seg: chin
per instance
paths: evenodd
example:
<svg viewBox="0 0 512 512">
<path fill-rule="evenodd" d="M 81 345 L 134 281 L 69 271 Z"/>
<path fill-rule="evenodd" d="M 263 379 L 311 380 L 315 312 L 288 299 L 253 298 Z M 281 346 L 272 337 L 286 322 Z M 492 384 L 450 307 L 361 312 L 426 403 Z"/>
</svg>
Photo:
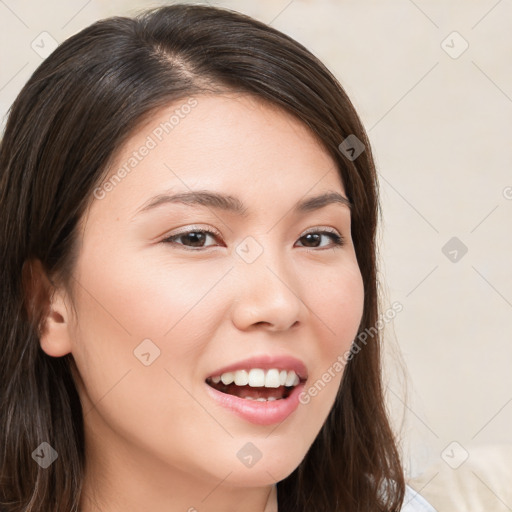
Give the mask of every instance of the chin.
<svg viewBox="0 0 512 512">
<path fill-rule="evenodd" d="M 301 443 L 297 438 L 282 442 L 282 437 L 277 435 L 271 438 L 245 438 L 243 442 L 236 441 L 236 464 L 229 469 L 233 472 L 229 478 L 230 483 L 252 487 L 256 486 L 271 485 L 288 477 L 300 464 L 306 455 L 308 447 L 299 450 Z"/>
</svg>

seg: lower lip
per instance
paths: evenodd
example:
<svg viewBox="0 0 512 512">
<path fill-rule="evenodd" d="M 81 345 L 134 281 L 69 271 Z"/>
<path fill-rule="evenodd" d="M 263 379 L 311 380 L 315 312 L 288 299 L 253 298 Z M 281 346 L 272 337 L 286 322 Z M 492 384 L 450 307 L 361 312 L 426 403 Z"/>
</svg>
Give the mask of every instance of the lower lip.
<svg viewBox="0 0 512 512">
<path fill-rule="evenodd" d="M 205 383 L 207 391 L 216 402 L 230 410 L 242 418 L 252 423 L 260 425 L 270 425 L 282 422 L 296 410 L 299 404 L 299 396 L 304 387 L 303 381 L 295 387 L 287 398 L 270 401 L 261 401 L 249 400 L 221 392 L 217 390 Z"/>
</svg>

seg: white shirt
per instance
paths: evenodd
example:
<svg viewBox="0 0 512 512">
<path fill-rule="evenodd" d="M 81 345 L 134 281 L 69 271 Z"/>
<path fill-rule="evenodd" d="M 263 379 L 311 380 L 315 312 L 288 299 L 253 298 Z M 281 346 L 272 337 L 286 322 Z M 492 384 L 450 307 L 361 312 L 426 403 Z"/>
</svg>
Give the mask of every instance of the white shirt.
<svg viewBox="0 0 512 512">
<path fill-rule="evenodd" d="M 406 485 L 406 492 L 401 512 L 437 512 L 435 508 L 431 505 L 418 493 L 410 487 Z"/>
<path fill-rule="evenodd" d="M 408 486 L 406 486 L 406 492 L 401 512 L 437 512 L 435 508 L 430 505 L 421 495 Z M 274 485 L 269 496 L 264 512 L 278 512 L 277 503 L 277 485 Z"/>
</svg>

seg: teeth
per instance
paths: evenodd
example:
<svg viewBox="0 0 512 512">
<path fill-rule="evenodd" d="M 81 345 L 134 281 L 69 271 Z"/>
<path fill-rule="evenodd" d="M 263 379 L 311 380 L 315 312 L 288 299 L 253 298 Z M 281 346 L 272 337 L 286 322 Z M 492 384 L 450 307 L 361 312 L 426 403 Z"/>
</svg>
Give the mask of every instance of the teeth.
<svg viewBox="0 0 512 512">
<path fill-rule="evenodd" d="M 254 387 L 263 387 L 265 384 L 265 374 L 264 370 L 260 369 L 251 369 L 249 372 L 249 377 L 248 382 L 249 386 Z"/>
<path fill-rule="evenodd" d="M 216 384 L 222 381 L 223 385 L 228 385 L 234 383 L 238 386 L 242 386 L 276 388 L 283 386 L 289 387 L 298 385 L 300 380 L 294 370 L 289 371 L 276 369 L 262 370 L 264 369 L 253 368 L 249 370 L 239 370 L 232 372 L 226 372 L 219 376 L 212 376 L 211 381 Z"/>
<path fill-rule="evenodd" d="M 249 383 L 249 379 L 248 372 L 245 370 L 239 370 L 235 372 L 234 373 L 234 381 L 237 386 L 244 386 L 248 384 Z"/>
<path fill-rule="evenodd" d="M 280 400 L 280 398 L 273 397 L 263 398 L 265 397 L 255 398 L 251 397 L 247 396 L 248 397 L 244 397 L 244 399 L 254 401 L 271 401 Z"/>
<path fill-rule="evenodd" d="M 265 378 L 265 387 L 270 388 L 277 388 L 280 386 L 280 382 L 279 371 L 276 369 L 271 369 L 267 371 Z"/>
<path fill-rule="evenodd" d="M 292 372 L 288 372 L 285 384 L 285 386 L 294 386 L 298 384 L 299 380 L 297 376 L 293 370 Z"/>
<path fill-rule="evenodd" d="M 231 384 L 234 380 L 234 374 L 231 372 L 226 372 L 221 375 L 221 379 L 224 385 L 226 385 Z"/>
</svg>

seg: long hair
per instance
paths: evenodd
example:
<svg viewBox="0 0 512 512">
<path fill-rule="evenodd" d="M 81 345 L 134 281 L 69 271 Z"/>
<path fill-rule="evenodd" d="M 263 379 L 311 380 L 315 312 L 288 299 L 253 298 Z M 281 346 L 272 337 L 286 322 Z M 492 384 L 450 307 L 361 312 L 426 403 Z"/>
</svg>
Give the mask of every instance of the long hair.
<svg viewBox="0 0 512 512">
<path fill-rule="evenodd" d="M 37 68 L 12 105 L 0 149 L 0 507 L 7 512 L 78 512 L 84 471 L 84 438 L 82 409 L 72 374 L 73 356 L 48 357 L 39 345 L 38 327 L 45 316 L 45 296 L 28 299 L 32 281 L 26 262 L 37 260 L 53 280 L 69 286 L 77 251 L 77 226 L 118 149 L 147 116 L 177 100 L 204 92 L 244 91 L 277 105 L 303 122 L 334 159 L 352 206 L 351 232 L 365 291 L 364 310 L 359 333 L 373 327 L 378 319 L 376 255 L 375 237 L 379 211 L 376 171 L 366 133 L 353 106 L 339 82 L 313 54 L 285 34 L 237 12 L 207 6 L 178 4 L 147 11 L 134 18 L 116 17 L 98 21 L 65 41 Z M 399 511 L 406 487 L 397 448 L 386 413 L 380 371 L 379 334 L 347 363 L 335 403 L 324 425 L 299 466 L 278 485 L 279 512 Z M 32 456 L 43 441 L 53 446 L 59 457 L 44 470 Z M 366 146 L 356 159 L 339 150 L 339 144 L 353 134 Z"/>
</svg>

